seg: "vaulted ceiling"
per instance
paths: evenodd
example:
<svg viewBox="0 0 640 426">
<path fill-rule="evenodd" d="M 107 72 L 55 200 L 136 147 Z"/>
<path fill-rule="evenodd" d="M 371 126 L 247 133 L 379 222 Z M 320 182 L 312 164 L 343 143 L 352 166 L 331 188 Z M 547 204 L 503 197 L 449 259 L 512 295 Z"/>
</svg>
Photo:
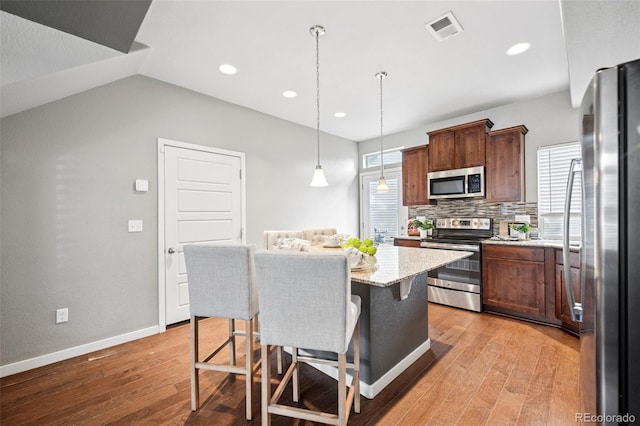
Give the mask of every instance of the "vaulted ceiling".
<svg viewBox="0 0 640 426">
<path fill-rule="evenodd" d="M 445 1 L 225 1 L 153 0 L 145 15 L 136 1 L 128 1 L 138 8 L 124 13 L 125 19 L 103 13 L 74 16 L 69 12 L 63 14 L 66 21 L 124 35 L 123 23 L 141 21 L 130 49 L 93 38 L 66 28 L 61 31 L 2 10 L 1 15 L 1 110 L 5 116 L 135 74 L 141 74 L 310 127 L 316 127 L 315 41 L 308 29 L 315 24 L 326 27 L 326 34 L 320 38 L 321 130 L 356 141 L 371 139 L 379 134 L 378 70 L 389 74 L 384 81 L 384 133 L 394 133 L 433 122 L 570 88 L 572 105 L 577 105 L 594 70 L 640 57 L 640 2 L 633 0 L 581 1 L 577 0 Z M 451 11 L 464 31 L 443 41 L 436 41 L 424 25 Z M 529 42 L 532 48 L 519 56 L 508 56 L 504 53 L 512 44 Z M 231 63 L 239 70 L 235 76 L 218 72 L 219 64 Z M 284 98 L 282 91 L 295 90 L 297 98 Z M 334 118 L 335 112 L 346 112 L 345 118 Z M 88 0 L 64 3 L 92 3 Z"/>
</svg>

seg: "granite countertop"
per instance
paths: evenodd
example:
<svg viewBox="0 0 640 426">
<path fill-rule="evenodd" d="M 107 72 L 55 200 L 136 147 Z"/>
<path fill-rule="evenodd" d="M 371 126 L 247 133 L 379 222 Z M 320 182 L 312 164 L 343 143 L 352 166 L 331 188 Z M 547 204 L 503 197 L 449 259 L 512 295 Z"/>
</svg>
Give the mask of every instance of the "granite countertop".
<svg viewBox="0 0 640 426">
<path fill-rule="evenodd" d="M 507 245 L 516 246 L 538 247 L 549 248 L 553 248 L 562 249 L 563 245 L 561 240 L 552 240 L 544 239 L 532 240 L 534 239 L 526 240 L 517 240 L 513 241 L 501 240 L 495 237 L 491 239 L 483 240 L 481 244 Z M 575 242 L 570 244 L 570 251 L 579 251 L 581 247 L 581 243 Z"/>
<path fill-rule="evenodd" d="M 490 239 L 483 240 L 482 243 L 485 244 L 511 245 L 518 246 L 546 247 L 562 249 L 563 248 L 561 240 L 540 239 L 518 240 L 501 240 L 494 236 Z M 396 239 L 411 240 L 415 240 L 419 241 L 424 240 L 417 236 L 399 235 L 392 237 Z M 569 245 L 571 250 L 580 250 L 581 246 L 581 242 L 573 242 Z"/>
<path fill-rule="evenodd" d="M 415 236 L 403 235 L 399 235 L 392 237 L 395 239 L 415 240 L 421 240 L 421 238 L 419 235 Z"/>
<path fill-rule="evenodd" d="M 352 271 L 351 275 L 352 281 L 383 287 L 390 286 L 407 278 L 411 278 L 421 273 L 435 269 L 449 263 L 471 256 L 474 253 L 466 251 L 446 250 L 404 247 L 383 244 L 379 246 L 376 254 L 372 259 L 372 267 L 359 271 Z"/>
</svg>

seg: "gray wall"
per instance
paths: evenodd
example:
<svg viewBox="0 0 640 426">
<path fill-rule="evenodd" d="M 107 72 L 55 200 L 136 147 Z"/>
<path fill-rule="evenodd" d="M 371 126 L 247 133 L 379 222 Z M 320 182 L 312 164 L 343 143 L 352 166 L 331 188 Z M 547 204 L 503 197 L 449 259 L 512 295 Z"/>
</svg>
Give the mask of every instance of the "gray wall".
<svg viewBox="0 0 640 426">
<path fill-rule="evenodd" d="M 492 130 L 497 130 L 523 124 L 530 130 L 525 137 L 525 168 L 526 202 L 537 202 L 537 149 L 541 146 L 569 142 L 578 140 L 579 122 L 579 113 L 577 109 L 572 109 L 568 90 L 525 101 L 519 102 L 443 121 L 428 124 L 406 132 L 385 136 L 384 141 L 385 149 L 402 146 L 407 147 L 423 145 L 428 143 L 426 132 L 486 118 L 492 120 L 494 124 Z M 379 150 L 379 139 L 359 143 L 359 155 Z"/>
<path fill-rule="evenodd" d="M 261 246 L 263 229 L 330 226 L 348 234 L 358 233 L 357 143 L 323 134 L 322 161 L 330 186 L 326 188 L 309 188 L 315 162 L 315 130 L 298 125 L 141 76 L 135 76 L 5 118 L 1 122 L 1 249 L 0 362 L 1 366 L 158 325 L 157 230 L 157 172 L 156 139 L 160 137 L 246 153 L 247 213 L 247 242 Z M 144 219 L 144 233 L 127 233 L 127 219 Z M 55 325 L 55 309 L 69 307 L 69 323 Z M 140 194 L 133 190 L 134 179 L 149 179 L 150 192 Z"/>
<path fill-rule="evenodd" d="M 136 76 L 5 118 L 1 122 L 1 199 L 0 366 L 157 325 L 157 179 L 156 138 L 161 137 L 247 153 L 247 241 L 261 246 L 263 229 L 329 226 L 354 235 L 358 233 L 358 166 L 360 155 L 379 149 L 379 140 L 356 143 L 323 134 L 322 162 L 330 184 L 328 188 L 308 188 L 315 161 L 315 134 L 314 130 L 141 76 Z M 567 91 L 422 126 L 406 132 L 385 136 L 385 147 L 422 145 L 429 141 L 424 132 L 489 117 L 498 129 L 524 123 L 530 130 L 526 137 L 526 181 L 528 201 L 537 201 L 536 152 L 537 146 L 578 140 L 578 112 L 570 108 Z M 144 230 L 141 234 L 126 233 L 127 219 L 144 219 Z M 70 307 L 70 322 L 56 326 L 55 308 Z M 150 179 L 150 191 L 145 194 L 134 193 L 134 179 Z"/>
</svg>

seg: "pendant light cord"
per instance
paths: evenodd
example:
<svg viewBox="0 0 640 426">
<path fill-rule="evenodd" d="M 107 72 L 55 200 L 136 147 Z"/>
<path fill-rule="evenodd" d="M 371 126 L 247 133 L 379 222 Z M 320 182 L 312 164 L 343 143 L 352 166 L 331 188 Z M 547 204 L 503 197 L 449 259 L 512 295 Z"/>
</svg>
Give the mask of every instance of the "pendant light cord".
<svg viewBox="0 0 640 426">
<path fill-rule="evenodd" d="M 381 178 L 384 179 L 384 173 L 383 140 L 383 93 L 382 88 L 383 82 L 382 84 L 383 78 L 387 75 L 382 73 L 379 77 L 380 83 L 380 138 L 381 170 Z"/>
<path fill-rule="evenodd" d="M 319 65 L 319 30 L 317 29 L 315 30 L 316 46 L 316 89 L 317 123 L 317 165 L 320 166 L 320 88 Z"/>
</svg>

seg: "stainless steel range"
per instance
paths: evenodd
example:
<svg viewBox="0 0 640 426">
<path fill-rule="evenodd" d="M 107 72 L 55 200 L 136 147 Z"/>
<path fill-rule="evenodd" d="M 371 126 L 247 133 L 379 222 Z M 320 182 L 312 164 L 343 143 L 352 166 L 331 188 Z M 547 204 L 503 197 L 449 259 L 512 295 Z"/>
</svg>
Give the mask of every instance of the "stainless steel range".
<svg viewBox="0 0 640 426">
<path fill-rule="evenodd" d="M 433 238 L 421 241 L 421 247 L 451 250 L 461 250 L 474 252 L 472 256 L 439 268 L 428 273 L 428 301 L 478 312 L 482 311 L 482 301 L 481 294 L 482 284 L 481 249 L 481 241 L 492 236 L 492 222 L 490 218 L 442 218 L 435 221 L 435 234 Z"/>
</svg>

